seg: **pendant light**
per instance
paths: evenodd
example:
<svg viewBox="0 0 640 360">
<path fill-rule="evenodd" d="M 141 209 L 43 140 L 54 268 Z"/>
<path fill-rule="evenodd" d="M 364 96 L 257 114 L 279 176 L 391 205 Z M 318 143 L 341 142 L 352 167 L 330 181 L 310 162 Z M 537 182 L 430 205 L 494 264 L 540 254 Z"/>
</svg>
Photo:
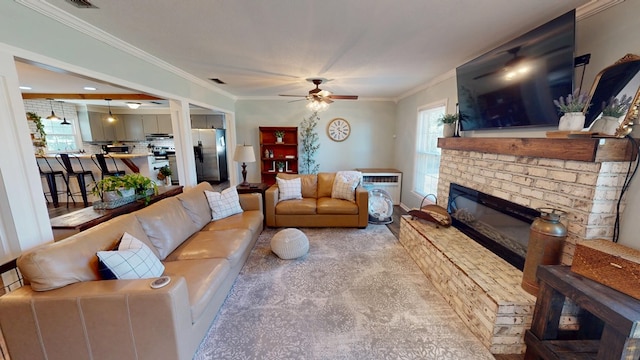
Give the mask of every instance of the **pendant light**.
<svg viewBox="0 0 640 360">
<path fill-rule="evenodd" d="M 49 102 L 50 102 L 51 110 L 51 115 L 47 117 L 46 118 L 46 119 L 51 120 L 59 120 L 59 118 L 55 115 L 52 104 L 53 99 L 52 98 L 48 98 Z"/>
<path fill-rule="evenodd" d="M 108 112 L 109 116 L 107 117 L 107 121 L 112 122 L 116 121 L 116 119 L 112 114 L 110 107 L 110 103 L 111 99 L 106 99 L 104 100 L 108 102 Z"/>
<path fill-rule="evenodd" d="M 61 125 L 71 125 L 71 123 L 67 121 L 66 116 L 65 110 L 64 107 L 64 103 L 65 102 L 61 101 L 60 102 L 62 106 L 63 114 L 63 122 L 62 120 Z"/>
</svg>

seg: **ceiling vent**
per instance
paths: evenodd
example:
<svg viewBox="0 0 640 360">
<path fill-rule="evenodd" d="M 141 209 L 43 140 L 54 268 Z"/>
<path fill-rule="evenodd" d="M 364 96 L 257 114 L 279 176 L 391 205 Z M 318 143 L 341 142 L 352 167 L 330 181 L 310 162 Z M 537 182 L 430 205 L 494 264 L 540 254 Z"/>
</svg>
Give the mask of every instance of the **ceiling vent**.
<svg viewBox="0 0 640 360">
<path fill-rule="evenodd" d="M 154 101 L 150 101 L 150 103 L 157 105 L 161 105 L 163 104 L 162 102 Z"/>
<path fill-rule="evenodd" d="M 97 9 L 98 7 L 86 0 L 66 0 L 66 2 L 67 2 L 78 8 L 93 8 Z"/>
<path fill-rule="evenodd" d="M 222 85 L 226 84 L 225 82 L 218 78 L 212 78 L 208 79 L 218 84 L 224 84 Z"/>
</svg>

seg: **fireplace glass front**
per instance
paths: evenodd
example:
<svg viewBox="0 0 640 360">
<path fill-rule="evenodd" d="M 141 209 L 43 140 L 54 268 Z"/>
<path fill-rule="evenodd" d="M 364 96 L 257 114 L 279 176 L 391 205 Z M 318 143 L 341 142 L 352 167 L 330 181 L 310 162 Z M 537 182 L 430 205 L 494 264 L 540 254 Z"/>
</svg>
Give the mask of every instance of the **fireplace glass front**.
<svg viewBox="0 0 640 360">
<path fill-rule="evenodd" d="M 541 216 L 539 211 L 451 182 L 447 210 L 452 215 L 453 226 L 518 269 L 523 270 L 528 243 L 530 226 L 536 217 Z"/>
</svg>

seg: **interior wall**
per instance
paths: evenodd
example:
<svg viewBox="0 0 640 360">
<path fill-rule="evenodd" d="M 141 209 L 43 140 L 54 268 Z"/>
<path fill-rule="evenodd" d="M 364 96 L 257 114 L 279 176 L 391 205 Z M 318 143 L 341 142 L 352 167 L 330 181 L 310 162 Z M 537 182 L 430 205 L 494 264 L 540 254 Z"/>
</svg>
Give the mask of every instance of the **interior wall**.
<svg viewBox="0 0 640 360">
<path fill-rule="evenodd" d="M 637 15 L 640 11 L 640 0 L 627 0 L 606 10 L 576 22 L 576 55 L 591 53 L 591 58 L 583 82 L 585 91 L 589 89 L 597 73 L 628 53 L 640 54 L 640 39 L 637 35 Z M 415 147 L 415 127 L 418 106 L 446 97 L 454 107 L 457 99 L 455 75 L 428 87 L 399 101 L 397 109 L 397 133 L 408 141 L 396 142 L 396 166 L 404 172 L 405 185 L 412 185 L 408 182 L 413 178 L 413 164 L 401 154 L 413 154 Z M 640 233 L 640 223 L 636 220 L 640 214 L 640 181 L 636 178 L 632 183 L 626 198 L 627 204 L 622 217 L 620 243 L 632 247 L 640 249 L 640 240 L 635 234 Z M 504 130 L 465 132 L 463 137 L 544 137 L 548 128 L 525 130 Z M 407 208 L 419 207 L 419 198 L 412 194 L 410 186 L 403 186 L 402 201 Z"/>
<path fill-rule="evenodd" d="M 316 128 L 319 138 L 320 147 L 316 155 L 316 161 L 320 166 L 320 172 L 329 172 L 359 168 L 393 168 L 394 160 L 393 152 L 395 148 L 395 103 L 390 101 L 343 100 L 332 103 L 328 110 L 319 113 L 320 120 Z M 236 104 L 236 124 L 238 144 L 254 145 L 256 159 L 260 158 L 258 126 L 298 126 L 310 114 L 303 101 L 290 103 L 286 100 L 238 100 Z M 344 118 L 351 126 L 351 135 L 344 142 L 334 142 L 328 138 L 326 130 L 329 121 L 337 117 Z M 247 182 L 260 182 L 259 162 L 247 164 Z"/>
</svg>

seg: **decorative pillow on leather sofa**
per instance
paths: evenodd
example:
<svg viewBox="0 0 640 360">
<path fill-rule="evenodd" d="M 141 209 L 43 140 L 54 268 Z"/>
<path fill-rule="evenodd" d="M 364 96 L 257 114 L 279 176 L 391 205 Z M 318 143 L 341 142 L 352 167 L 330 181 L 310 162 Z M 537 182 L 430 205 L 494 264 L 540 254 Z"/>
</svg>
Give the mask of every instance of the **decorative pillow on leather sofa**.
<svg viewBox="0 0 640 360">
<path fill-rule="evenodd" d="M 302 199 L 301 180 L 302 179 L 298 178 L 287 180 L 276 177 L 279 192 L 279 196 L 278 201 L 292 200 L 297 199 Z"/>
<path fill-rule="evenodd" d="M 336 174 L 333 185 L 332 190 L 331 196 L 332 198 L 348 200 L 348 201 L 355 202 L 355 190 L 360 182 L 361 176 L 361 172 L 351 171 L 341 171 Z"/>
<path fill-rule="evenodd" d="M 98 251 L 97 255 L 100 261 L 99 268 L 100 273 L 103 279 L 140 279 L 157 277 L 161 276 L 164 270 L 164 266 L 148 246 L 131 235 L 125 232 L 121 238 L 118 250 L 110 251 Z"/>
<path fill-rule="evenodd" d="M 205 190 L 205 194 L 212 212 L 212 221 L 222 219 L 238 213 L 242 213 L 243 211 L 239 201 L 239 196 L 235 187 L 231 187 L 219 193 Z"/>
</svg>

